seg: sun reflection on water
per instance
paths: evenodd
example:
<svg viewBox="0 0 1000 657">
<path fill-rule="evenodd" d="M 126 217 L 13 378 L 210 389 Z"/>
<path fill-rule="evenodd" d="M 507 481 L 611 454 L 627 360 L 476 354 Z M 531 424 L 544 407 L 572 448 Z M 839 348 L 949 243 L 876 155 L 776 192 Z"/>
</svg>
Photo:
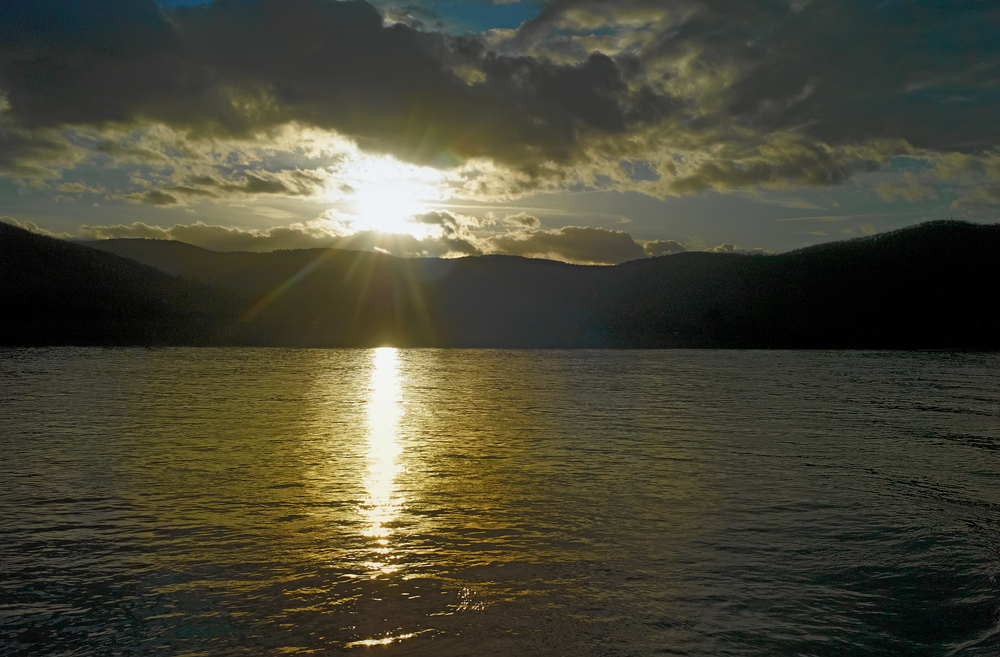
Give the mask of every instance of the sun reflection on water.
<svg viewBox="0 0 1000 657">
<path fill-rule="evenodd" d="M 397 349 L 384 346 L 374 351 L 367 412 L 368 431 L 367 472 L 364 482 L 366 494 L 361 506 L 361 513 L 365 522 L 364 535 L 375 541 L 374 558 L 365 565 L 374 571 L 373 577 L 380 573 L 391 573 L 399 568 L 392 563 L 392 551 L 389 540 L 392 533 L 391 523 L 398 516 L 405 499 L 398 495 L 395 486 L 396 475 L 404 468 L 399 458 L 402 452 L 402 446 L 399 439 L 399 423 L 402 412 L 400 393 L 400 375 Z"/>
<path fill-rule="evenodd" d="M 346 644 L 346 647 L 369 647 L 383 645 L 388 645 L 400 641 L 414 637 L 417 633 L 407 633 L 396 636 L 389 636 L 382 638 L 375 639 L 375 638 L 362 640 L 351 642 Z"/>
</svg>

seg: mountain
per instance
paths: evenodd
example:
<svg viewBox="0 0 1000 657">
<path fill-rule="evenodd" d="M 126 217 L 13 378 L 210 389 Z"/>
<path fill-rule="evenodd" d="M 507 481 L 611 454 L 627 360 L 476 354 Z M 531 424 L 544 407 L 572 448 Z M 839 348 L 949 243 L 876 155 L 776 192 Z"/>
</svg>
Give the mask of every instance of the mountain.
<svg viewBox="0 0 1000 657">
<path fill-rule="evenodd" d="M 239 326 L 240 313 L 248 305 L 234 294 L 187 282 L 135 261 L 81 245 L 35 234 L 5 223 L 0 223 L 0 337 L 0 345 L 128 345 L 225 344 L 231 339 L 226 333 Z"/>
<path fill-rule="evenodd" d="M 1000 277 L 995 259 L 1000 245 L 1000 226 L 941 220 L 879 235 L 820 245 L 777 256 L 737 257 L 727 261 L 675 262 L 673 267 L 654 261 L 633 261 L 619 266 L 618 291 L 629 296 L 621 305 L 634 308 L 644 299 L 656 299 L 627 341 L 655 343 L 664 337 L 655 327 L 672 327 L 686 343 L 698 342 L 710 346 L 761 348 L 1000 348 Z M 709 254 L 681 254 L 702 258 Z"/>
<path fill-rule="evenodd" d="M 950 222 L 933 222 L 881 235 L 821 245 L 781 255 L 753 256 L 692 252 L 631 261 L 612 267 L 586 266 L 498 255 L 455 259 L 404 259 L 376 253 L 318 249 L 259 253 L 219 253 L 176 242 L 148 240 L 107 240 L 74 247 L 125 257 L 155 268 L 175 285 L 190 286 L 191 290 L 228 290 L 232 303 L 246 308 L 235 321 L 232 313 L 215 313 L 209 342 L 227 338 L 241 344 L 293 346 L 369 346 L 373 345 L 475 347 L 643 347 L 1000 349 L 1000 279 L 995 262 L 1000 248 L 1000 226 Z"/>
</svg>

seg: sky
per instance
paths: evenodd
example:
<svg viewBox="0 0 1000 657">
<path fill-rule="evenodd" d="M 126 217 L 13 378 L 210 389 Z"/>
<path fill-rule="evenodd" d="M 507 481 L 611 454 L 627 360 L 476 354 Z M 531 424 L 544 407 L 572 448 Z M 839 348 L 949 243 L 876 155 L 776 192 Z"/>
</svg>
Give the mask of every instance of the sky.
<svg viewBox="0 0 1000 657">
<path fill-rule="evenodd" d="M 220 251 L 331 247 L 378 250 L 402 256 L 456 256 L 500 253 L 600 264 L 694 250 L 777 252 L 949 218 L 994 224 L 1000 205 L 1000 5 L 990 0 L 509 0 L 334 1 L 330 0 L 5 0 L 0 3 L 0 219 L 46 234 L 82 238 L 140 237 L 175 239 Z"/>
</svg>

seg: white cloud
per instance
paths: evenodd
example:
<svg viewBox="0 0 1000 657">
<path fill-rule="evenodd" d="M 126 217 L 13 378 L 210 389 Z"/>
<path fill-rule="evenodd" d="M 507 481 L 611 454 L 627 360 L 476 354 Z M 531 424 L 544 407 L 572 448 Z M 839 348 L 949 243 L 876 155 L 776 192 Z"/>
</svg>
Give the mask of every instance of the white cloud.
<svg viewBox="0 0 1000 657">
<path fill-rule="evenodd" d="M 569 226 L 553 230 L 525 230 L 491 237 L 486 240 L 488 252 L 555 259 L 574 263 L 597 264 L 615 264 L 644 256 L 643 247 L 636 243 L 629 233 L 598 228 Z"/>
<path fill-rule="evenodd" d="M 31 221 L 26 220 L 22 221 L 16 219 L 10 216 L 0 216 L 0 222 L 15 226 L 36 234 L 59 238 L 67 238 L 72 236 L 67 233 L 57 233 L 41 227 Z"/>
</svg>

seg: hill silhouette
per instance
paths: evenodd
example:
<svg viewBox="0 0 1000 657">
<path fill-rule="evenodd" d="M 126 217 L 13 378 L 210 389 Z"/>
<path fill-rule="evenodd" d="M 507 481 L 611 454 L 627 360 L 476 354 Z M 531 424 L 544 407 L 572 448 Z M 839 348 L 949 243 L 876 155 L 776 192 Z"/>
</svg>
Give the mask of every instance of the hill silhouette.
<svg viewBox="0 0 1000 657">
<path fill-rule="evenodd" d="M 631 261 L 615 266 L 586 266 L 498 255 L 453 259 L 404 259 L 376 253 L 320 249 L 255 253 L 219 253 L 177 242 L 149 240 L 106 240 L 79 246 L 31 236 L 54 251 L 47 257 L 57 261 L 65 245 L 124 257 L 155 268 L 164 279 L 118 276 L 117 283 L 130 284 L 147 304 L 161 298 L 157 312 L 172 319 L 170 337 L 194 342 L 287 346 L 333 346 L 568 347 L 895 348 L 992 349 L 1000 348 L 1000 280 L 994 260 L 1000 246 L 1000 226 L 948 221 L 933 222 L 881 235 L 821 245 L 781 255 L 755 256 L 691 252 Z M 35 289 L 46 298 L 59 295 L 64 284 L 39 273 Z M 209 294 L 207 310 L 199 316 L 198 294 Z M 196 318 L 201 328 L 185 325 L 184 318 Z M 96 303 L 103 295 L 93 292 L 86 298 Z M 225 289 L 230 296 L 222 301 L 217 291 Z"/>
<path fill-rule="evenodd" d="M 76 244 L 40 235 L 0 222 L 0 336 L 1 345 L 170 345 L 222 344 L 233 338 L 228 333 L 238 327 L 238 318 L 248 303 L 232 293 L 190 283 L 129 259 Z"/>
<path fill-rule="evenodd" d="M 666 336 L 654 327 L 671 327 L 683 342 L 717 346 L 756 348 L 997 348 L 1000 344 L 1000 314 L 995 303 L 1000 287 L 994 253 L 1000 245 L 1000 226 L 941 220 L 865 238 L 820 245 L 781 255 L 748 257 L 687 254 L 687 258 L 666 257 L 670 264 L 651 261 L 631 261 L 620 266 L 618 292 L 629 297 L 622 306 L 635 307 L 644 299 L 656 299 L 625 341 L 658 344 Z"/>
</svg>

